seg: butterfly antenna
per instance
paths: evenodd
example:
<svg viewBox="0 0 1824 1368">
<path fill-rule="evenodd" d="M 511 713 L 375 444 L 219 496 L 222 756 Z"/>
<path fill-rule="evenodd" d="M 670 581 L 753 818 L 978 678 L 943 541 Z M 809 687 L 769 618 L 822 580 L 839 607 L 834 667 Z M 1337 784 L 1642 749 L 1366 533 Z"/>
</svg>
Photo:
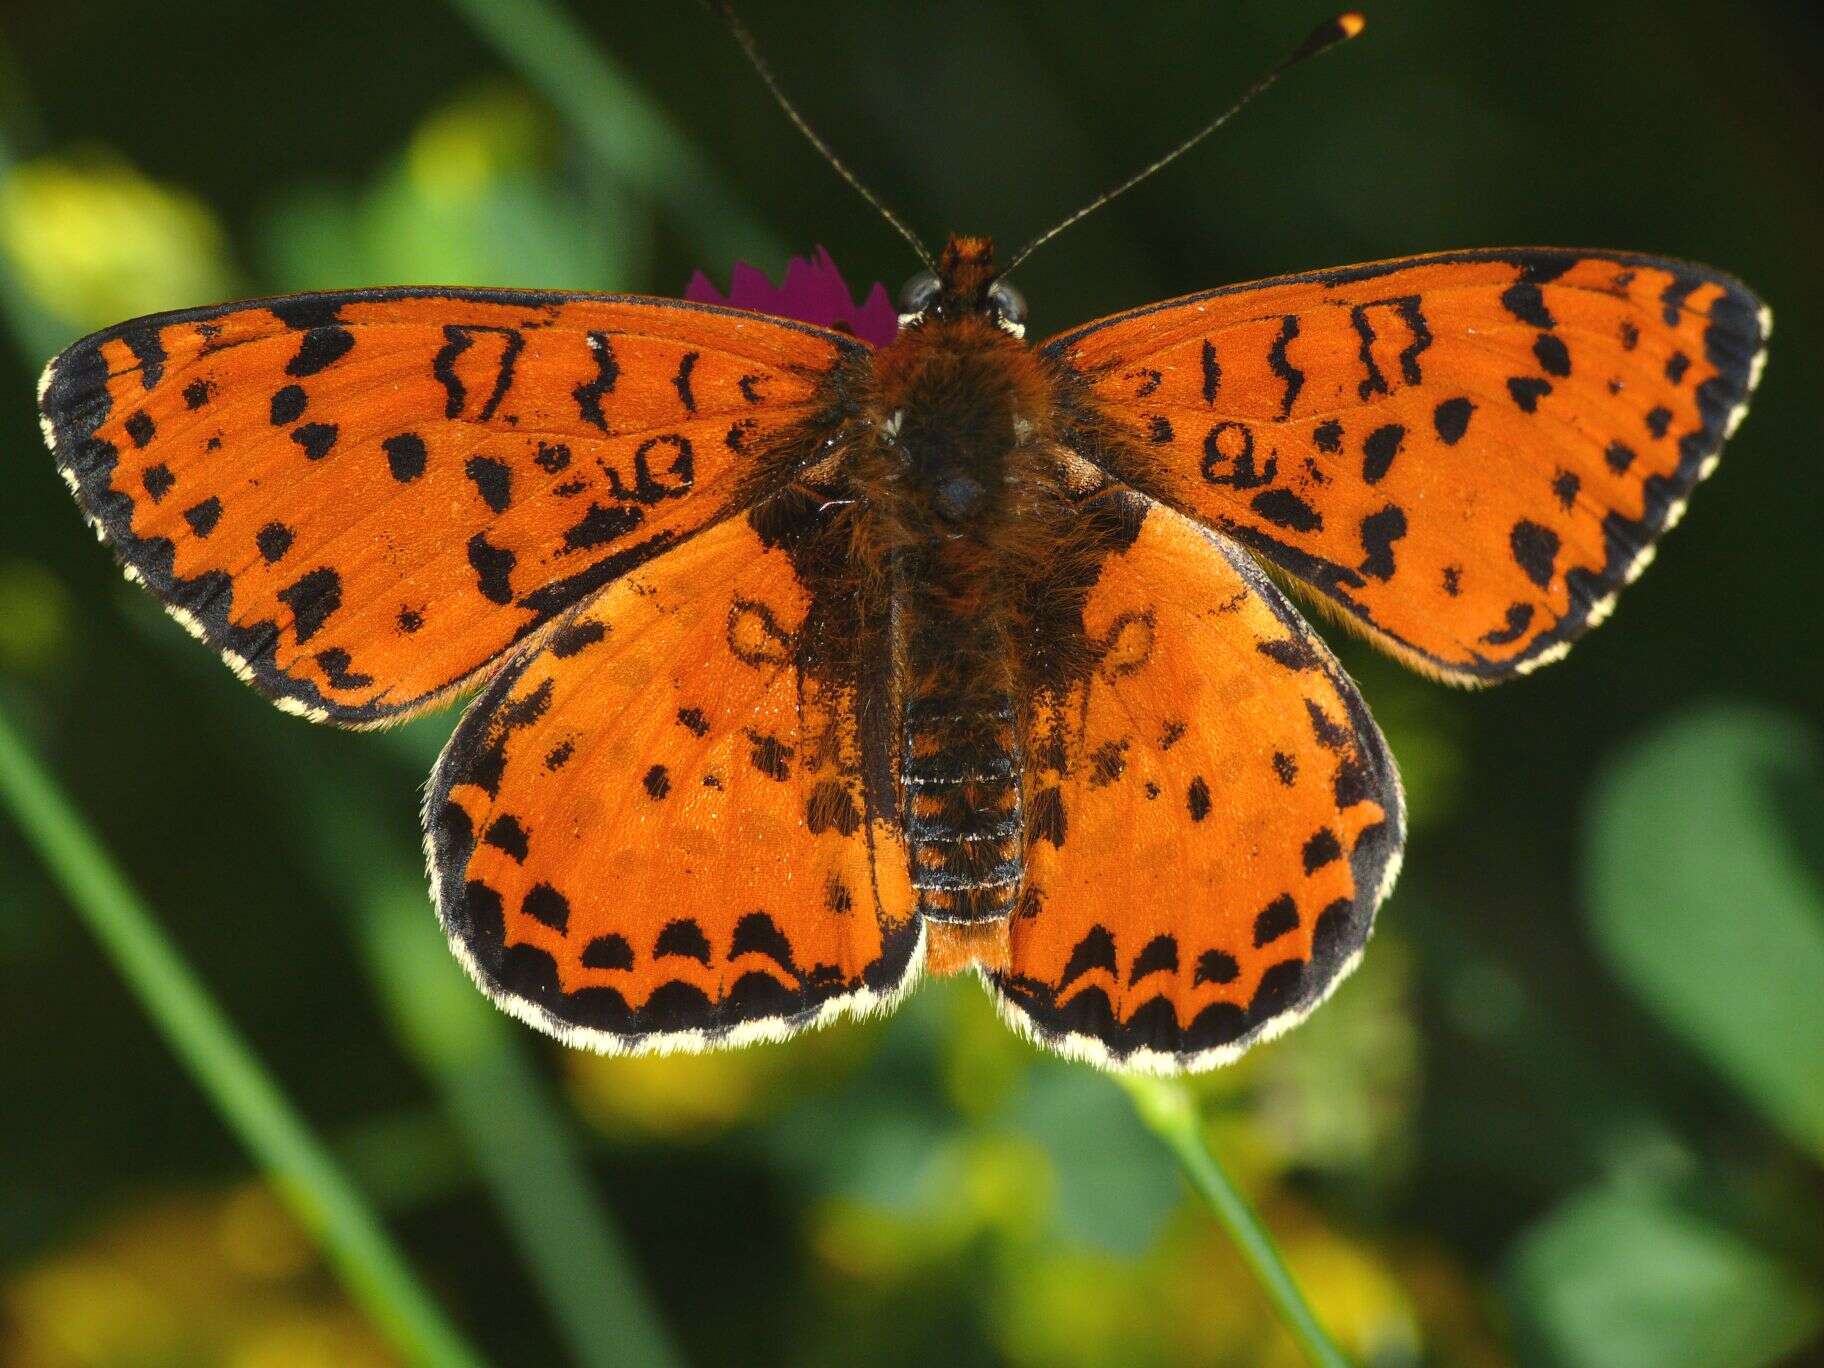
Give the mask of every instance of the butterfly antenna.
<svg viewBox="0 0 1824 1368">
<path fill-rule="evenodd" d="M 1093 200 L 1032 240 L 1018 252 L 1001 272 L 1002 276 L 1010 274 L 1037 248 L 1159 171 L 1190 150 L 1226 123 L 1294 66 L 1358 35 L 1366 25 L 1362 13 L 1350 11 L 1339 15 L 1316 28 L 1303 43 L 1270 69 L 1232 105 L 1190 136 L 1122 182 Z"/>
<path fill-rule="evenodd" d="M 928 269 L 936 271 L 936 262 L 929 250 L 905 222 L 859 179 L 801 114 L 784 92 L 751 33 L 729 4 L 722 0 L 707 0 L 709 7 L 720 15 L 749 62 L 788 118 L 838 174 L 903 237 Z"/>
</svg>

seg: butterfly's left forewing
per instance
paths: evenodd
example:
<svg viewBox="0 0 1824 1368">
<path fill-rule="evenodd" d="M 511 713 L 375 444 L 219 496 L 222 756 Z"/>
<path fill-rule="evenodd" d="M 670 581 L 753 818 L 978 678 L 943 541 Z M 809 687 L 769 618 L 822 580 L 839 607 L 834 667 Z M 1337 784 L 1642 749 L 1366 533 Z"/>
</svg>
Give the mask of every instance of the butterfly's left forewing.
<svg viewBox="0 0 1824 1368">
<path fill-rule="evenodd" d="M 589 593 L 760 497 L 829 409 L 831 376 L 867 349 L 837 333 L 744 312 L 642 297 L 405 288 L 300 296 L 153 316 L 104 331 L 73 345 L 47 368 L 41 402 L 48 439 L 85 514 L 133 577 L 261 691 L 289 710 L 353 726 L 389 721 L 433 705 Z"/>
<path fill-rule="evenodd" d="M 879 808 L 866 777 L 855 680 L 864 662 L 841 658 L 854 639 L 822 635 L 818 586 L 803 581 L 761 511 L 722 523 L 601 591 L 558 622 L 540 646 L 510 663 L 467 712 L 434 772 L 425 814 L 438 911 L 455 950 L 484 990 L 507 1011 L 573 1044 L 612 1052 L 693 1049 L 785 1035 L 843 1013 L 887 1006 L 911 983 L 923 955 L 903 839 Z"/>
<path fill-rule="evenodd" d="M 1065 383 L 1074 448 L 1120 478 L 1234 538 L 1322 595 L 1377 642 L 1423 671 L 1468 683 L 1497 681 L 1554 659 L 1611 611 L 1616 594 L 1639 573 L 1738 423 L 1761 367 L 1770 317 L 1741 283 L 1703 267 L 1653 257 L 1549 248 L 1448 253 L 1270 280 L 1165 302 L 1087 325 L 1044 344 Z"/>
</svg>

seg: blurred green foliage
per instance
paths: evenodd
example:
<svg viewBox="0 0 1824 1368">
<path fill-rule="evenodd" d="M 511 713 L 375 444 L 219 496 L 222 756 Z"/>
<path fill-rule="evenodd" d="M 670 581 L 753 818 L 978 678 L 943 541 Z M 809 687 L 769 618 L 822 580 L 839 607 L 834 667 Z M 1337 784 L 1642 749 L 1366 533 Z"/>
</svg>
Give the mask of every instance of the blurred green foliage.
<svg viewBox="0 0 1824 1368">
<path fill-rule="evenodd" d="M 31 383 L 48 350 L 128 314 L 246 293 L 419 281 L 679 291 L 689 271 L 826 243 L 854 282 L 909 274 L 902 247 L 799 142 L 699 6 L 459 4 L 166 7 L 24 0 L 0 13 L 0 293 L 11 324 L 0 405 L 9 484 L 0 508 L 0 706 L 27 728 L 210 987 L 395 1231 L 439 1298 L 494 1362 L 651 1362 L 625 1327 L 648 1317 L 694 1363 L 1280 1366 L 1301 1361 L 1222 1232 L 1196 1207 L 1116 1088 L 1013 1040 L 972 983 L 929 984 L 896 1017 L 726 1057 L 612 1061 L 568 1054 L 492 1015 L 441 950 L 418 894 L 415 798 L 448 717 L 380 737 L 325 734 L 271 713 L 123 584 L 80 526 L 36 436 Z M 1354 47 L 1299 75 L 1212 145 L 1039 254 L 1024 273 L 1038 331 L 1226 280 L 1449 246 L 1548 241 L 1666 250 L 1739 271 L 1779 314 L 1769 378 L 1724 467 L 1611 626 L 1537 679 L 1473 698 L 1414 681 L 1352 642 L 1339 643 L 1406 769 L 1415 818 L 1406 874 L 1360 973 L 1307 1026 L 1194 1087 L 1203 1128 L 1270 1225 L 1320 1316 L 1361 1364 L 1772 1365 L 1818 1354 L 1824 1232 L 1818 791 L 1819 538 L 1824 417 L 1807 376 L 1823 349 L 1820 13 L 1800 3 L 1466 6 L 1394 0 Z M 260 1184 L 3 817 L 0 822 L 0 1088 L 27 1123 L 0 1128 L 0 1362 L 37 1368 L 385 1362 L 389 1353 Z M 1024 237 L 1180 134 L 1317 18 L 1259 0 L 1218 8 L 812 2 L 749 14 L 810 116 L 927 236 L 954 225 Z"/>
<path fill-rule="evenodd" d="M 1607 773 L 1595 796 L 1587 857 L 1592 928 L 1599 949 L 1616 974 L 1690 1050 L 1706 1059 L 1793 1142 L 1824 1162 L 1824 926 L 1824 883 L 1818 814 L 1824 811 L 1824 764 L 1817 732 L 1768 710 L 1735 706 L 1687 716 L 1650 738 Z"/>
</svg>

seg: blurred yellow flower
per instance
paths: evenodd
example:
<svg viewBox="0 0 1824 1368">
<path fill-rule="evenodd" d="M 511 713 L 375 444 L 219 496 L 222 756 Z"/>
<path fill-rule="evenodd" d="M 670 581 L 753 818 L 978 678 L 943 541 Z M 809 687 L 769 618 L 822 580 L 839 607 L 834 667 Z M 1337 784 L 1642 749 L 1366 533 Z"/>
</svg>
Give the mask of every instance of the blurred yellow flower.
<svg viewBox="0 0 1824 1368">
<path fill-rule="evenodd" d="M 813 1090 L 825 1088 L 847 1076 L 873 1046 L 876 1034 L 865 1026 L 847 1023 L 836 1029 L 810 1032 L 785 1042 L 736 1050 L 662 1056 L 609 1057 L 573 1052 L 565 1054 L 571 1098 L 582 1115 L 604 1133 L 705 1140 L 730 1127 L 759 1119 Z"/>
<path fill-rule="evenodd" d="M 558 138 L 550 115 L 525 92 L 514 87 L 494 85 L 472 91 L 428 117 L 414 133 L 405 151 L 405 172 L 414 189 L 425 196 L 453 200 L 480 199 L 497 181 L 533 172 L 549 163 Z"/>
<path fill-rule="evenodd" d="M 397 1361 L 326 1276 L 306 1238 L 264 1186 L 251 1183 L 225 1195 L 159 1198 L 121 1214 L 91 1237 L 13 1273 L 0 1291 L 0 1360 L 11 1368 L 145 1368 L 149 1365 L 223 1365 L 227 1368 L 380 1368 Z"/>
<path fill-rule="evenodd" d="M 18 165 L 0 183 L 0 246 L 33 301 L 73 329 L 85 331 L 149 312 L 223 300 L 235 293 L 222 230 L 209 209 L 192 195 L 150 180 L 113 153 L 94 151 L 67 157 L 46 157 Z"/>
</svg>

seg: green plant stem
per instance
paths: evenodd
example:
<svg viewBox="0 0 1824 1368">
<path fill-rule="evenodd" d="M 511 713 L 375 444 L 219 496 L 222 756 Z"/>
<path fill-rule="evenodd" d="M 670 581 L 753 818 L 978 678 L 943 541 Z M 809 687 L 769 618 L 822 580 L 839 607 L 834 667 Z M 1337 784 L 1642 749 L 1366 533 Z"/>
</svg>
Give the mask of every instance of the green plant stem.
<svg viewBox="0 0 1824 1368">
<path fill-rule="evenodd" d="M 372 1211 L 296 1112 L 181 957 L 70 802 L 0 710 L 0 798 L 188 1072 L 266 1173 L 292 1212 L 315 1238 L 357 1302 L 365 1308 L 390 1341 L 414 1363 L 476 1366 L 482 1362 L 424 1290 Z"/>
<path fill-rule="evenodd" d="M 485 1002 L 455 964 L 430 912 L 422 877 L 408 878 L 363 897 L 360 929 L 369 969 L 402 1040 L 441 1094 L 444 1108 L 464 1136 L 510 1235 L 575 1362 L 588 1368 L 669 1368 L 682 1362 L 644 1288 L 643 1278 L 608 1215 L 566 1123 L 562 1108 L 525 1057 L 515 1027 Z"/>
<path fill-rule="evenodd" d="M 1207 1143 L 1200 1115 L 1189 1093 L 1178 1081 L 1136 1076 L 1120 1076 L 1141 1120 L 1172 1152 L 1190 1182 L 1225 1229 L 1288 1330 L 1313 1364 L 1323 1368 L 1349 1368 L 1348 1361 L 1323 1329 L 1284 1262 L 1268 1230 L 1227 1175 Z"/>
<path fill-rule="evenodd" d="M 465 1146 L 572 1361 L 587 1368 L 669 1368 L 683 1361 L 586 1163 L 562 1102 L 539 1076 L 527 1050 L 534 1038 L 491 1006 L 467 979 L 439 933 L 415 848 L 408 780 L 395 787 L 396 807 L 381 801 L 370 770 L 341 759 L 339 740 L 309 736 L 284 720 L 250 711 L 241 746 L 295 781 L 284 789 L 287 817 L 315 867 L 333 882 L 332 894 L 355 912 L 354 933 L 371 981 L 401 1047 L 428 1079 Z M 359 740 L 366 751 L 391 747 L 422 774 L 426 722 L 414 728 Z M 216 667 L 179 638 L 166 634 L 200 672 Z"/>
<path fill-rule="evenodd" d="M 670 210 L 711 262 L 731 262 L 742 255 L 783 262 L 787 249 L 726 189 L 709 161 L 556 0 L 448 0 L 449 4 L 562 113 L 594 157 L 625 184 Z M 705 38 L 721 38 L 706 16 Z"/>
</svg>

